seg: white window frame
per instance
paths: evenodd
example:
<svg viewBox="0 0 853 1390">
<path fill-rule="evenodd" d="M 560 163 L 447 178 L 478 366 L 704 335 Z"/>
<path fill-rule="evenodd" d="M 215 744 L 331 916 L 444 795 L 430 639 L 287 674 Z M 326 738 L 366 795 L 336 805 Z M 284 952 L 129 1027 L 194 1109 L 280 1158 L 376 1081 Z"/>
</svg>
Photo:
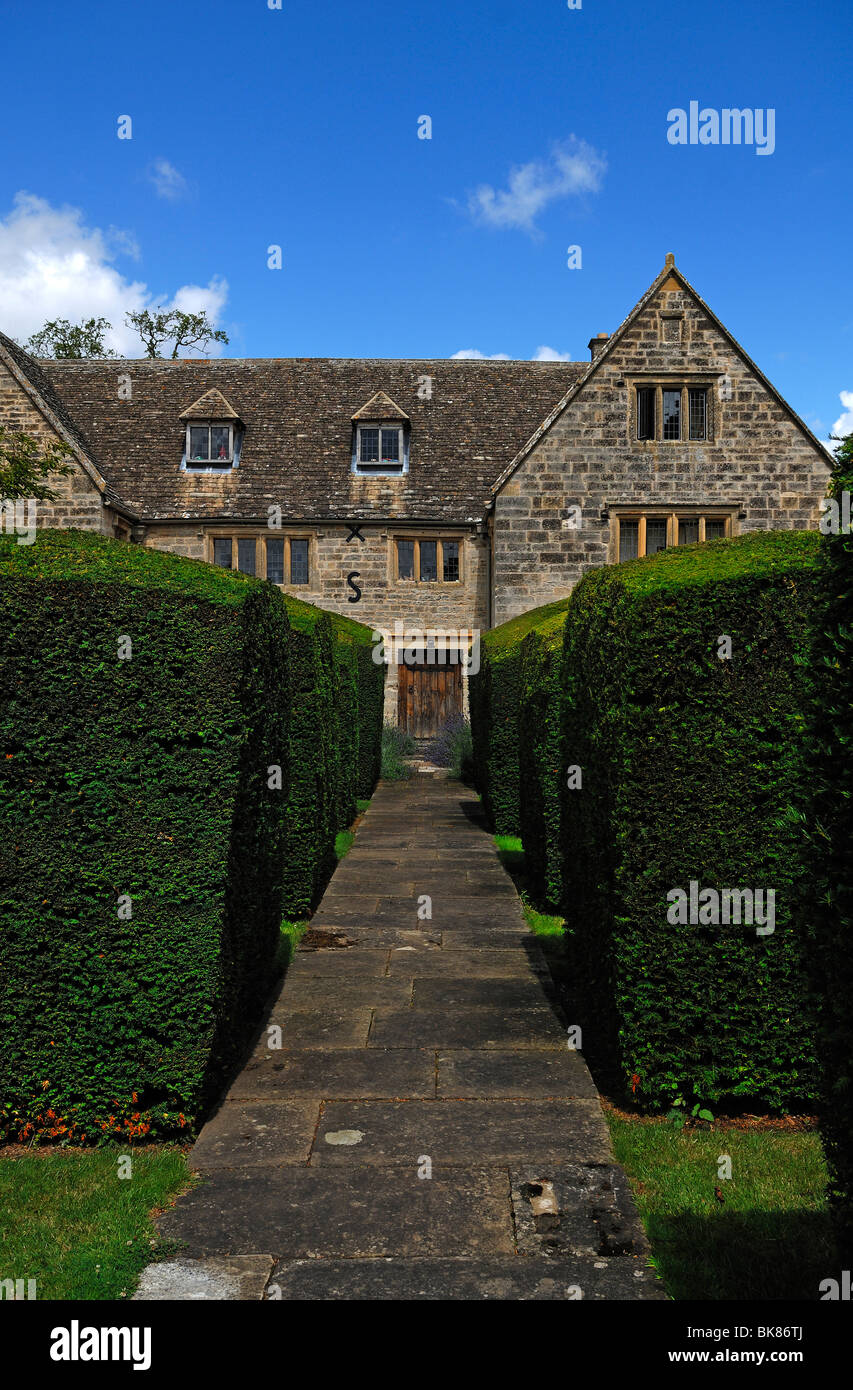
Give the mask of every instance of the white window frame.
<svg viewBox="0 0 853 1390">
<path fill-rule="evenodd" d="M 387 474 L 392 476 L 407 472 L 406 437 L 404 421 L 396 420 L 356 421 L 356 433 L 354 466 L 355 472 L 366 476 Z M 362 462 L 361 453 L 362 444 L 361 439 L 363 430 L 379 431 L 380 458 L 375 461 Z M 382 460 L 382 431 L 395 431 L 398 436 L 399 455 L 397 460 Z"/>
<path fill-rule="evenodd" d="M 233 421 L 212 419 L 208 420 L 187 420 L 185 440 L 185 466 L 188 470 L 197 471 L 221 471 L 227 468 L 233 468 L 235 463 L 235 430 Z M 191 430 L 195 428 L 208 428 L 208 445 L 209 443 L 209 431 L 213 428 L 227 428 L 229 433 L 229 453 L 226 460 L 194 460 L 191 455 Z"/>
</svg>

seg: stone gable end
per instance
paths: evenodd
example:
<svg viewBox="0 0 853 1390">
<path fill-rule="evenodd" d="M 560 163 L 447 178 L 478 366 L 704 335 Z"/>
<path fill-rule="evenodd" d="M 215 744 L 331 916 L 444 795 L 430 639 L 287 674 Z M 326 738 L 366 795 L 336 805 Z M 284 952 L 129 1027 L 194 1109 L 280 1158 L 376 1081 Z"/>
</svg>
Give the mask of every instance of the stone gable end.
<svg viewBox="0 0 853 1390">
<path fill-rule="evenodd" d="M 102 495 L 91 478 L 76 459 L 69 457 L 68 461 L 73 467 L 73 473 L 53 479 L 51 485 L 56 495 L 55 503 L 40 502 L 37 507 L 37 524 L 41 527 L 81 528 L 113 534 L 113 517 L 104 508 Z M 0 362 L 0 420 L 8 430 L 25 433 L 45 444 L 54 442 L 60 437 L 4 363 Z"/>
<path fill-rule="evenodd" d="M 673 509 L 706 505 L 732 508 L 732 531 L 817 528 L 829 473 L 829 461 L 756 374 L 744 356 L 676 276 L 670 275 L 627 326 L 593 373 L 496 494 L 494 516 L 494 623 L 500 623 L 526 610 L 566 595 L 588 568 L 616 560 L 612 507 Z M 636 386 L 652 384 L 706 386 L 708 393 L 709 438 L 699 442 L 636 439 Z M 573 506 L 582 509 L 578 530 L 564 525 Z"/>
</svg>

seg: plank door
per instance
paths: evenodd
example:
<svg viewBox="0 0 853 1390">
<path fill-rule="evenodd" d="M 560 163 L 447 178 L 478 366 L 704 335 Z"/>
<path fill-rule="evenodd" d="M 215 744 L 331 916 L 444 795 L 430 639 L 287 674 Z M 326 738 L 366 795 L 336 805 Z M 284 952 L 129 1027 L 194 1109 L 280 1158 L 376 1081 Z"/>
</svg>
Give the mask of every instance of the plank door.
<svg viewBox="0 0 853 1390">
<path fill-rule="evenodd" d="M 450 664 L 427 664 L 409 665 L 401 662 L 398 667 L 398 725 L 415 738 L 434 737 L 448 721 L 462 713 L 462 670 L 460 662 Z"/>
</svg>

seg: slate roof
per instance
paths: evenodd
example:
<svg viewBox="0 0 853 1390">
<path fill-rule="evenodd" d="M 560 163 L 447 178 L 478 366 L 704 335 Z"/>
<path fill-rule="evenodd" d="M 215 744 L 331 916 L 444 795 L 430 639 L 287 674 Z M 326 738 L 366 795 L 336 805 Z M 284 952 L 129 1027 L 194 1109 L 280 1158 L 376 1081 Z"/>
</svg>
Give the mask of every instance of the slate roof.
<svg viewBox="0 0 853 1390">
<path fill-rule="evenodd" d="M 143 520 L 162 518 L 264 518 L 270 505 L 280 505 L 285 519 L 400 519 L 466 522 L 483 518 L 492 485 L 585 370 L 587 363 L 464 360 L 278 359 L 33 361 L 17 348 L 27 374 L 36 372 L 71 421 L 93 462 L 125 505 Z M 412 420 L 409 474 L 396 478 L 360 477 L 351 474 L 352 417 L 379 391 L 389 397 Z M 187 408 L 212 391 L 219 391 L 246 427 L 239 469 L 216 475 L 181 471 Z M 132 400 L 118 399 L 118 376 L 131 377 Z M 419 397 L 419 383 L 432 377 L 432 399 Z"/>
</svg>

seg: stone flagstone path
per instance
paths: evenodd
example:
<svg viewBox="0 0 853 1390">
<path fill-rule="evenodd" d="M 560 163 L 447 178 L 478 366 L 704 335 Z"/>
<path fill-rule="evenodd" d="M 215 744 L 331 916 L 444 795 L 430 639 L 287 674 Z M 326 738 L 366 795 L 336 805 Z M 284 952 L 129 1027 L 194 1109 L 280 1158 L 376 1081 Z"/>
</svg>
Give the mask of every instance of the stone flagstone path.
<svg viewBox="0 0 853 1390">
<path fill-rule="evenodd" d="M 183 1242 L 181 1257 L 145 1270 L 137 1298 L 426 1299 L 651 1299 L 665 1296 L 647 1262 L 648 1249 L 624 1173 L 615 1163 L 595 1087 L 581 1055 L 568 1049 L 566 1029 L 541 947 L 526 926 L 517 894 L 483 825 L 478 799 L 459 783 L 425 777 L 379 786 L 358 830 L 354 846 L 333 877 L 250 1056 L 218 1110 L 202 1130 L 189 1160 L 207 1179 L 158 1220 L 162 1236 Z M 431 898 L 431 919 L 418 920 L 423 894 Z M 281 1048 L 268 1046 L 274 1027 L 281 1029 Z"/>
</svg>

